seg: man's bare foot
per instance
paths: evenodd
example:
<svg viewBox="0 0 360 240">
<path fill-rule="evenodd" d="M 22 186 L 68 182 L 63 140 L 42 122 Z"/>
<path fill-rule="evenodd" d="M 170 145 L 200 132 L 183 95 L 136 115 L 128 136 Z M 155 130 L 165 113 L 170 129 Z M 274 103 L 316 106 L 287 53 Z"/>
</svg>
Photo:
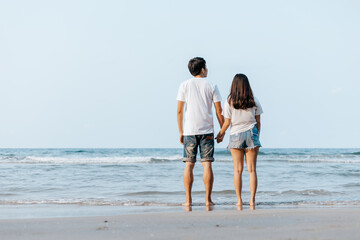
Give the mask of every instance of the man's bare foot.
<svg viewBox="0 0 360 240">
<path fill-rule="evenodd" d="M 182 204 L 182 206 L 187 207 L 188 207 L 192 206 L 192 203 L 190 202 L 186 202 Z"/>
<path fill-rule="evenodd" d="M 242 205 L 241 206 L 243 205 L 242 199 L 238 199 L 238 201 L 236 205 L 238 206 Z"/>
<path fill-rule="evenodd" d="M 216 204 L 214 202 L 210 201 L 206 201 L 206 206 L 213 206 Z"/>
</svg>

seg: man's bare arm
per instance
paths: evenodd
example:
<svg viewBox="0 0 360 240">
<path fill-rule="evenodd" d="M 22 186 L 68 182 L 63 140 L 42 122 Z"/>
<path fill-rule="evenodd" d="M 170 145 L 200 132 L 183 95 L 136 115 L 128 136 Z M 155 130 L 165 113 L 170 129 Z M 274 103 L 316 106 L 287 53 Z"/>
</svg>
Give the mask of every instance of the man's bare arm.
<svg viewBox="0 0 360 240">
<path fill-rule="evenodd" d="M 221 102 L 215 102 L 214 104 L 216 111 L 216 115 L 221 129 L 222 125 L 223 127 L 224 122 L 224 118 L 222 114 L 222 111 Z"/>
<path fill-rule="evenodd" d="M 177 114 L 177 118 L 179 133 L 180 139 L 180 143 L 183 144 L 183 116 L 184 106 L 185 102 L 179 101 L 178 100 Z"/>
</svg>

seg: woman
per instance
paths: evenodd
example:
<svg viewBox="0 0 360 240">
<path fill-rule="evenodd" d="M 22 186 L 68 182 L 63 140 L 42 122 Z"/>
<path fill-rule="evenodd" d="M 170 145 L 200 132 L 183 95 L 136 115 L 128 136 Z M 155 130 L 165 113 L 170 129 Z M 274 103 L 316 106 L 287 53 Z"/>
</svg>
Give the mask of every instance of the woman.
<svg viewBox="0 0 360 240">
<path fill-rule="evenodd" d="M 260 128 L 260 115 L 263 111 L 259 102 L 253 95 L 247 76 L 243 74 L 236 74 L 233 80 L 230 93 L 224 105 L 223 114 L 225 118 L 225 122 L 217 136 L 217 141 L 221 142 L 229 125 L 230 127 L 230 138 L 229 147 L 232 155 L 234 166 L 234 184 L 237 197 L 237 205 L 242 209 L 242 200 L 241 196 L 242 184 L 242 174 L 244 163 L 244 156 L 246 160 L 246 164 L 249 174 L 249 182 L 251 195 L 250 202 L 250 206 L 253 210 L 255 207 L 255 197 L 257 186 L 256 164 L 258 152 L 261 145 L 259 140 Z"/>
</svg>

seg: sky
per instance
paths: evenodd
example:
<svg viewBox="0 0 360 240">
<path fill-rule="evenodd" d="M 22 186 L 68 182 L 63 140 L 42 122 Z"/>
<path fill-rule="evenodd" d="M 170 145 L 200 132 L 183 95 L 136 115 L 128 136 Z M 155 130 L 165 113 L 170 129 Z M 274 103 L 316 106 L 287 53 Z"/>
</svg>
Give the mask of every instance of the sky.
<svg viewBox="0 0 360 240">
<path fill-rule="evenodd" d="M 180 148 L 176 118 L 176 95 L 181 82 L 191 78 L 187 65 L 189 59 L 199 56 L 205 58 L 209 71 L 208 80 L 218 85 L 223 99 L 227 97 L 233 77 L 237 73 L 247 74 L 255 95 L 263 106 L 261 138 L 262 147 L 273 148 L 334 148 L 359 147 L 360 121 L 359 105 L 360 75 L 359 69 L 360 61 L 360 2 L 356 0 L 242 1 L 196 1 L 192 0 L 168 1 L 114 1 L 73 0 L 53 1 L 15 1 L 0 1 L 0 148 Z M 228 146 L 228 131 L 224 142 L 215 146 L 222 148 Z M 220 129 L 214 115 L 215 133 Z"/>
</svg>

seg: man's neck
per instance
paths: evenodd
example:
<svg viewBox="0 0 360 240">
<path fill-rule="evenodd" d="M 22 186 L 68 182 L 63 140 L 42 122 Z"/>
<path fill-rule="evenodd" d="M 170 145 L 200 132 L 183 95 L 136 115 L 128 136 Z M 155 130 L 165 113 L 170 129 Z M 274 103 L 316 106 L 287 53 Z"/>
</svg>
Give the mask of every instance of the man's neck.
<svg viewBox="0 0 360 240">
<path fill-rule="evenodd" d="M 201 75 L 198 75 L 194 76 L 194 78 L 205 78 L 205 77 Z"/>
</svg>

